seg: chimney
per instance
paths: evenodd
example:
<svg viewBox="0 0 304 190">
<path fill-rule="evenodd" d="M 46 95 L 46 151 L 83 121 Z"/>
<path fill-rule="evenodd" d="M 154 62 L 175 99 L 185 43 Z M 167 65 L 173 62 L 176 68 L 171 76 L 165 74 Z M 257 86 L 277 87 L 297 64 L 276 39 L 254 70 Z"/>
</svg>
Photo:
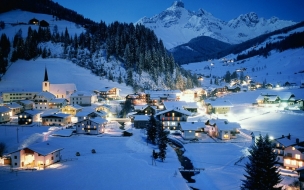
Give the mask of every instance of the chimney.
<svg viewBox="0 0 304 190">
<path fill-rule="evenodd" d="M 290 141 L 291 134 L 290 136 L 290 132 L 289 135 L 287 137 Z"/>
<path fill-rule="evenodd" d="M 282 135 L 282 139 L 283 138 L 286 136 Z"/>
<path fill-rule="evenodd" d="M 296 138 L 296 144 L 299 144 L 299 138 Z"/>
</svg>

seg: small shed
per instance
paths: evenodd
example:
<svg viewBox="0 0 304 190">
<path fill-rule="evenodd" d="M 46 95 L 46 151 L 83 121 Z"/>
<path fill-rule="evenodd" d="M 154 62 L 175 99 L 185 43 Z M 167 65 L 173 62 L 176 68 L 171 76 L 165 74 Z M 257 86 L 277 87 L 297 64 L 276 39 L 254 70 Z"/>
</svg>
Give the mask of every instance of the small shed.
<svg viewBox="0 0 304 190">
<path fill-rule="evenodd" d="M 28 24 L 37 25 L 39 24 L 39 20 L 35 18 L 31 19 L 30 19 L 28 23 Z"/>
<path fill-rule="evenodd" d="M 49 27 L 49 23 L 46 21 L 45 20 L 41 20 L 39 24 L 41 27 Z"/>
<path fill-rule="evenodd" d="M 189 140 L 200 138 L 202 137 L 202 133 L 204 133 L 205 122 L 181 122 L 180 125 L 180 130 L 183 138 Z"/>
</svg>

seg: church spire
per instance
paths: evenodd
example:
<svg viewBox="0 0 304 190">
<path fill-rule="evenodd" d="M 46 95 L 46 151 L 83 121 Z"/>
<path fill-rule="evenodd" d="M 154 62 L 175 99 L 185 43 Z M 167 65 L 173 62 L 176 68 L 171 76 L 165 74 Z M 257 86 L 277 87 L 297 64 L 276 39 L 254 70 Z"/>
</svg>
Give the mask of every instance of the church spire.
<svg viewBox="0 0 304 190">
<path fill-rule="evenodd" d="M 44 81 L 48 81 L 48 75 L 46 67 L 45 68 Z"/>
</svg>

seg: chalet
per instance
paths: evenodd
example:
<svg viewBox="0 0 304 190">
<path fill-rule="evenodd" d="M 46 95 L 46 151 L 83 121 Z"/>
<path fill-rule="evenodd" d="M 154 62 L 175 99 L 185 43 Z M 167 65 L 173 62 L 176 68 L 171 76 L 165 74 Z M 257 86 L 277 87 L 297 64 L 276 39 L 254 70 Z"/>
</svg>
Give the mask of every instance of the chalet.
<svg viewBox="0 0 304 190">
<path fill-rule="evenodd" d="M 97 90 L 94 91 L 97 95 L 99 99 L 99 97 L 105 100 L 108 99 L 116 99 L 120 97 L 120 93 L 119 95 L 120 90 L 119 88 L 113 87 L 105 87 L 103 88 L 99 90 Z"/>
<path fill-rule="evenodd" d="M 67 114 L 71 114 L 69 115 L 75 116 L 77 113 L 82 111 L 83 107 L 80 106 L 76 104 L 72 105 L 67 105 L 61 108 L 61 112 Z"/>
<path fill-rule="evenodd" d="M 179 101 L 165 101 L 164 103 L 163 101 L 164 109 L 170 109 L 176 107 L 178 107 L 186 110 L 193 113 L 196 113 L 198 109 L 198 104 L 197 102 L 193 102 Z"/>
<path fill-rule="evenodd" d="M 21 105 L 23 108 L 23 110 L 32 110 L 34 107 L 34 102 L 30 100 L 21 100 L 16 102 Z"/>
<path fill-rule="evenodd" d="M 55 113 L 53 114 L 43 115 L 41 116 L 42 120 L 42 125 L 55 125 L 62 126 L 67 125 L 71 123 L 71 115 L 69 114 L 59 113 Z"/>
<path fill-rule="evenodd" d="M 180 125 L 180 129 L 182 137 L 187 140 L 199 139 L 202 138 L 205 133 L 204 132 L 205 123 L 203 122 L 181 122 Z"/>
<path fill-rule="evenodd" d="M 210 136 L 218 138 L 222 140 L 228 140 L 237 138 L 236 134 L 238 133 L 238 128 L 239 130 L 240 126 L 238 123 L 234 122 L 228 122 L 228 120 L 224 119 L 218 119 L 216 120 L 207 120 L 207 122 L 205 124 L 205 129 L 204 129 Z M 212 123 L 214 124 L 211 124 Z"/>
<path fill-rule="evenodd" d="M 81 106 L 91 106 L 92 104 L 93 103 L 97 102 L 97 95 L 89 92 L 83 91 L 78 91 L 71 94 L 70 99 L 70 104 L 72 105 L 77 104 Z"/>
<path fill-rule="evenodd" d="M 213 96 L 222 96 L 222 94 L 224 94 L 228 92 L 227 86 L 216 86 L 213 91 L 212 91 L 210 95 Z"/>
<path fill-rule="evenodd" d="M 34 25 L 38 25 L 39 24 L 39 20 L 35 18 L 31 19 L 30 19 L 28 23 L 29 24 Z"/>
<path fill-rule="evenodd" d="M 23 107 L 19 104 L 15 102 L 13 102 L 3 105 L 7 107 L 11 110 L 11 114 L 12 116 L 20 113 L 23 111 Z"/>
<path fill-rule="evenodd" d="M 281 163 L 285 168 L 289 169 L 293 169 L 293 170 L 304 166 L 304 147 L 303 145 L 304 141 L 300 141 L 299 138 L 294 137 L 289 134 L 288 136 L 281 135 L 283 136 L 281 137 L 273 140 L 274 150 L 273 150 L 276 154 L 277 152 L 278 162 Z"/>
<path fill-rule="evenodd" d="M 51 101 L 52 100 L 56 98 L 57 97 L 53 94 L 49 92 L 42 92 L 38 93 L 38 94 L 34 96 L 33 100 L 35 104 L 35 109 L 44 110 L 50 109 L 49 108 L 49 104 Z"/>
<path fill-rule="evenodd" d="M 188 117 L 192 115 L 192 113 L 182 108 L 176 107 L 174 108 L 169 109 L 156 113 L 155 115 L 158 120 L 160 120 L 165 128 L 171 130 L 179 130 L 180 128 L 180 123 L 182 122 L 186 122 Z"/>
<path fill-rule="evenodd" d="M 64 107 L 68 104 L 68 100 L 64 98 L 56 98 L 51 100 L 50 99 L 49 105 L 49 109 L 59 109 Z"/>
<path fill-rule="evenodd" d="M 10 117 L 12 114 L 11 109 L 7 108 L 9 107 L 4 106 L 0 106 L 0 123 L 6 123 L 10 121 Z"/>
<path fill-rule="evenodd" d="M 270 89 L 274 88 L 273 87 L 273 84 L 269 83 L 268 82 L 265 86 L 265 88 Z"/>
<path fill-rule="evenodd" d="M 233 106 L 233 104 L 228 100 L 217 100 L 213 101 L 206 101 L 205 104 L 207 112 L 207 114 L 215 113 L 216 114 L 225 114 L 229 112 L 230 112 L 230 111 Z"/>
<path fill-rule="evenodd" d="M 136 115 L 154 115 L 156 112 L 156 107 L 154 106 L 144 105 L 142 106 L 134 106 L 134 111 L 137 112 Z"/>
<path fill-rule="evenodd" d="M 42 113 L 41 111 L 37 110 L 27 110 L 22 113 L 18 114 L 18 124 L 21 125 L 29 125 L 33 123 L 34 122 L 39 122 L 41 121 L 41 117 L 40 117 Z"/>
<path fill-rule="evenodd" d="M 12 168 L 34 168 L 43 169 L 52 164 L 60 161 L 61 159 L 61 152 L 60 152 L 63 148 L 60 147 L 52 144 L 49 142 L 44 142 L 40 143 L 37 143 L 10 153 L 9 154 L 11 158 L 11 164 Z"/>
<path fill-rule="evenodd" d="M 228 92 L 232 92 L 235 93 L 240 91 L 241 89 L 242 88 L 238 85 L 235 85 L 231 86 L 227 86 L 227 90 Z"/>
<path fill-rule="evenodd" d="M 104 119 L 99 117 L 95 117 L 97 118 L 91 118 L 82 120 L 76 123 L 75 122 L 76 132 L 78 134 L 84 134 L 97 135 L 104 132 L 106 122 L 108 121 Z"/>
<path fill-rule="evenodd" d="M 39 23 L 40 26 L 43 27 L 49 27 L 49 23 L 47 21 L 43 20 L 42 19 Z"/>
<path fill-rule="evenodd" d="M 133 123 L 135 128 L 146 128 L 146 126 L 149 122 L 150 118 L 150 116 L 146 115 L 134 115 Z"/>
<path fill-rule="evenodd" d="M 205 90 L 201 88 L 193 88 L 195 89 L 190 89 L 183 91 L 181 96 L 180 99 L 180 100 L 189 101 L 198 101 L 202 99 L 202 98 L 206 98 L 207 95 Z"/>
<path fill-rule="evenodd" d="M 69 99 L 71 94 L 77 91 L 76 85 L 72 83 L 62 84 L 51 84 L 48 79 L 48 73 L 46 67 L 45 69 L 44 80 L 42 83 L 42 91 L 45 92 L 49 92 L 53 94 L 56 98 L 62 98 Z"/>
<path fill-rule="evenodd" d="M 20 101 L 25 100 L 32 100 L 34 97 L 38 92 L 33 92 L 17 91 L 4 91 L 6 92 L 2 92 L 3 103 L 7 103 Z"/>
<path fill-rule="evenodd" d="M 161 102 L 168 101 L 179 101 L 182 94 L 182 92 L 178 90 L 145 90 L 146 98 L 146 102 L 150 105 L 156 106 L 160 104 Z"/>
<path fill-rule="evenodd" d="M 106 113 L 95 112 L 89 111 L 82 111 L 78 112 L 75 116 L 76 117 L 78 122 L 86 119 L 98 118 L 98 117 L 102 118 L 106 118 Z"/>
<path fill-rule="evenodd" d="M 143 105 L 147 104 L 146 99 L 146 94 L 144 93 L 136 93 L 134 94 L 128 94 L 126 97 L 126 102 L 127 100 L 131 101 L 131 104 L 134 105 Z"/>
<path fill-rule="evenodd" d="M 262 94 L 260 95 L 259 95 L 257 99 L 256 99 L 259 106 L 268 105 L 278 106 L 280 102 L 280 100 L 278 96 L 274 94 Z"/>
</svg>

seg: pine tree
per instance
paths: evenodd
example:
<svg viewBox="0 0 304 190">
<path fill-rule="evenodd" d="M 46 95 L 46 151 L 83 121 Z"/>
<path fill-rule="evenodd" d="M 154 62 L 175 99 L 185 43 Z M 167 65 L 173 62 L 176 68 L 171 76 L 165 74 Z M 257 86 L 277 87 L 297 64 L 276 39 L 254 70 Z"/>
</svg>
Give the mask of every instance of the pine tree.
<svg viewBox="0 0 304 190">
<path fill-rule="evenodd" d="M 168 141 L 167 134 L 164 130 L 162 126 L 159 123 L 158 128 L 158 143 L 159 153 L 158 157 L 163 161 L 164 161 L 166 157 L 167 143 Z"/>
<path fill-rule="evenodd" d="M 256 141 L 256 143 L 252 145 L 249 151 L 250 155 L 248 156 L 249 162 L 245 164 L 245 170 L 247 174 L 244 175 L 246 179 L 241 181 L 243 182 L 241 189 L 246 190 L 257 190 L 261 189 L 268 190 L 277 189 L 281 189 L 281 187 L 276 187 L 282 180 L 279 173 L 275 167 L 277 156 L 272 150 L 272 144 L 267 134 L 264 138 L 260 135 Z"/>
<path fill-rule="evenodd" d="M 156 142 L 157 134 L 157 122 L 154 116 L 152 115 L 150 118 L 149 122 L 146 129 L 147 131 L 147 140 L 151 142 L 153 144 L 157 143 Z"/>
</svg>

